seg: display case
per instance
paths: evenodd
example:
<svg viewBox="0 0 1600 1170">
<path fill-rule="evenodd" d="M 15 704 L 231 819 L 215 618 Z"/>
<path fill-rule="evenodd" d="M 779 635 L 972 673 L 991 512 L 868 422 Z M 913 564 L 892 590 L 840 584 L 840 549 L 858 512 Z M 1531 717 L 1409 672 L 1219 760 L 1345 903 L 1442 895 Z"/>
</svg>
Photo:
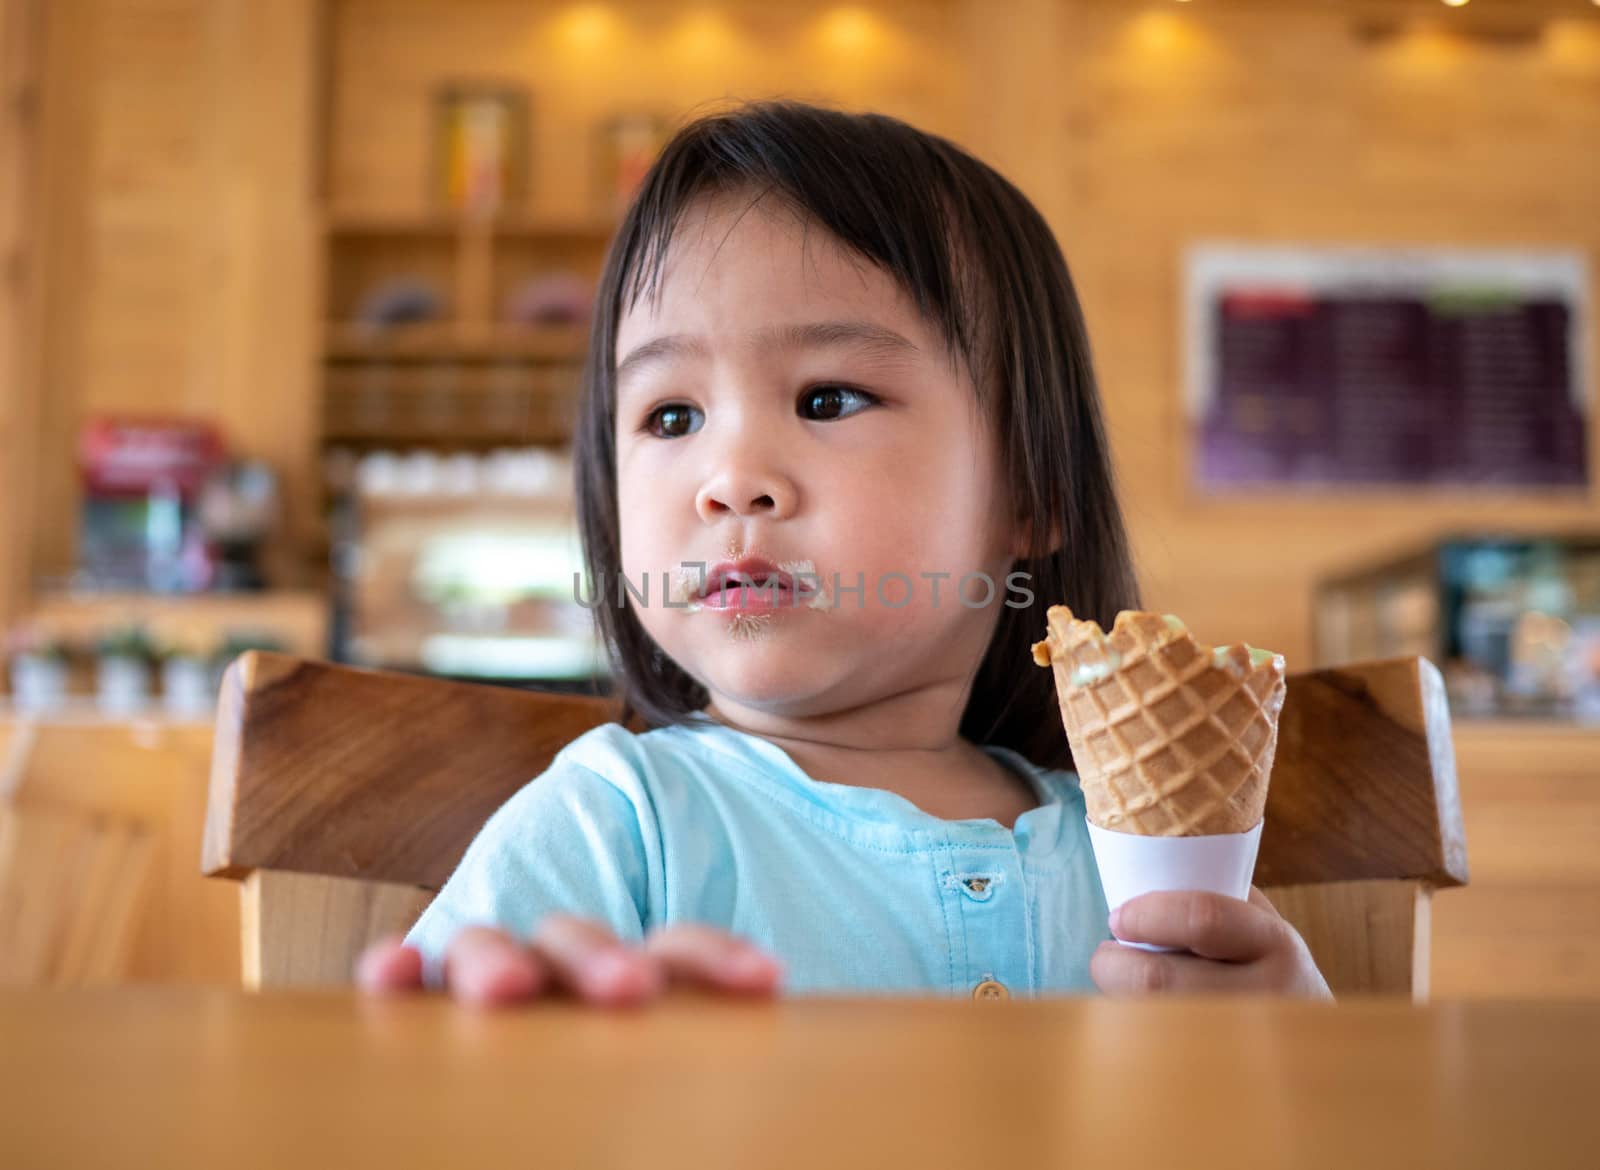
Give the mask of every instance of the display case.
<svg viewBox="0 0 1600 1170">
<path fill-rule="evenodd" d="M 583 566 L 572 493 L 570 457 L 562 450 L 534 449 L 439 457 L 427 452 L 373 452 L 362 458 L 340 500 L 336 524 L 334 657 L 356 665 L 598 694 L 608 692 L 607 669 L 590 610 L 579 602 L 574 579 L 582 580 Z"/>
<path fill-rule="evenodd" d="M 1314 604 L 1316 657 L 1323 666 L 1354 660 L 1420 654 L 1441 666 L 1455 715 L 1470 717 L 1534 717 L 1600 722 L 1600 533 L 1459 535 L 1318 583 Z"/>
</svg>

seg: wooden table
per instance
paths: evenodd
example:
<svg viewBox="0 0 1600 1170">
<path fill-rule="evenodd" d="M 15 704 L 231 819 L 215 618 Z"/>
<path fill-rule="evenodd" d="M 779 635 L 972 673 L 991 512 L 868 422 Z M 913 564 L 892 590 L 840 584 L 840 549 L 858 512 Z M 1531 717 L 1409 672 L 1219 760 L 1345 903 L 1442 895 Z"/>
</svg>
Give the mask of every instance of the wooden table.
<svg viewBox="0 0 1600 1170">
<path fill-rule="evenodd" d="M 588 1009 L 556 1001 L 504 1012 L 471 1011 L 436 998 L 362 999 L 342 992 L 268 994 L 152 986 L 94 991 L 0 991 L 0 1167 L 65 1167 L 552 1167 L 953 1167 L 994 1169 L 1054 1166 L 1270 1167 L 1595 1166 L 1600 1158 L 1600 1003 L 1472 1003 L 1420 1008 L 1376 1002 L 1336 1006 L 1223 1000 L 1137 1004 L 1065 999 L 987 1003 L 933 1000 L 797 999 L 768 1003 L 709 1001 L 681 993 L 643 1011 Z"/>
</svg>

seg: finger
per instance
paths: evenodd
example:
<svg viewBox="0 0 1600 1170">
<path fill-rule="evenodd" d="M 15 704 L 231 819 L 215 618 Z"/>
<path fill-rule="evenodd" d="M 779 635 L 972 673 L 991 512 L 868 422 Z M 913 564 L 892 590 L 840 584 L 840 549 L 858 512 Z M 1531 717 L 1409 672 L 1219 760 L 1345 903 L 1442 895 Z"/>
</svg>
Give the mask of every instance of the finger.
<svg viewBox="0 0 1600 1170">
<path fill-rule="evenodd" d="M 1262 890 L 1252 885 L 1250 892 L 1250 902 L 1267 912 L 1280 922 L 1288 953 L 1292 958 L 1294 978 L 1291 987 L 1293 992 L 1313 998 L 1332 1000 L 1334 996 L 1303 937 L 1291 922 L 1285 919 Z"/>
<path fill-rule="evenodd" d="M 533 997 L 548 983 L 548 974 L 542 962 L 529 949 L 502 931 L 482 926 L 464 927 L 449 944 L 444 963 L 444 981 L 453 996 L 461 1002 L 485 1005 L 503 1004 Z"/>
<path fill-rule="evenodd" d="M 550 915 L 541 922 L 530 945 L 549 967 L 557 983 L 587 1001 L 618 1005 L 639 1003 L 660 993 L 666 981 L 656 959 L 624 944 L 603 923 L 567 915 Z"/>
<path fill-rule="evenodd" d="M 1167 891 L 1142 895 L 1123 904 L 1111 917 L 1112 934 L 1122 941 L 1147 943 L 1187 950 L 1206 958 L 1245 962 L 1262 957 L 1281 944 L 1282 920 L 1274 913 L 1239 899 L 1202 891 Z"/>
<path fill-rule="evenodd" d="M 404 945 L 402 935 L 394 935 L 373 943 L 359 957 L 355 973 L 357 986 L 365 992 L 377 994 L 420 989 L 424 986 L 422 955 L 417 949 Z"/>
<path fill-rule="evenodd" d="M 660 961 L 669 981 L 751 993 L 772 993 L 781 983 L 784 972 L 781 962 L 747 942 L 715 928 L 694 924 L 680 924 L 655 930 L 644 940 L 643 949 Z"/>
<path fill-rule="evenodd" d="M 1258 993 L 1270 990 L 1268 973 L 1263 964 L 1229 964 L 1182 953 L 1154 953 L 1124 946 L 1116 942 L 1103 942 L 1092 957 L 1090 967 L 1091 978 L 1103 993 L 1115 997 L 1138 997 L 1164 995 L 1204 995 Z"/>
<path fill-rule="evenodd" d="M 1270 912 L 1275 916 L 1282 917 L 1265 893 L 1258 887 L 1251 885 L 1248 900 L 1252 904 Z"/>
</svg>

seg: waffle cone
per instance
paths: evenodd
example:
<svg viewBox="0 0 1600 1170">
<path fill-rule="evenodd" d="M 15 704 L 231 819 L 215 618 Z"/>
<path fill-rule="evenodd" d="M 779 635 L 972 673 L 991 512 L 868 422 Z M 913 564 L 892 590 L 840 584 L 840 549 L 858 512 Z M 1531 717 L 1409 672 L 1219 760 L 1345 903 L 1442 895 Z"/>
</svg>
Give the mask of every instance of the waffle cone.
<svg viewBox="0 0 1600 1170">
<path fill-rule="evenodd" d="M 1278 719 L 1286 692 L 1284 659 L 1278 654 L 1255 664 L 1246 645 L 1215 649 L 1198 644 L 1190 632 L 1152 612 L 1121 611 L 1109 636 L 1094 622 L 1075 619 L 1068 607 L 1057 605 L 1047 609 L 1048 636 L 1031 647 L 1036 664 L 1053 668 L 1061 714 L 1092 823 L 1104 829 L 1148 836 L 1190 836 L 1246 832 L 1262 820 L 1277 739 Z"/>
</svg>

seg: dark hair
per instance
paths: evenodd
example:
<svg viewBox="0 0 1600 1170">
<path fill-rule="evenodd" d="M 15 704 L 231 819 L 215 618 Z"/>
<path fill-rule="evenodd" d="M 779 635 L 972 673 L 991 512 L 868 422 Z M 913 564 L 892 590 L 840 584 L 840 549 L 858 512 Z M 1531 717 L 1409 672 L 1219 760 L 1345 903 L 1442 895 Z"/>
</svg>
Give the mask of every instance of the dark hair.
<svg viewBox="0 0 1600 1170">
<path fill-rule="evenodd" d="M 615 439 L 615 342 L 619 318 L 648 287 L 654 296 L 673 231 L 687 208 L 701 197 L 730 192 L 770 193 L 829 230 L 837 240 L 895 278 L 966 365 L 997 434 L 1012 505 L 1035 534 L 1035 544 L 1011 570 L 1031 573 L 1032 606 L 1003 609 L 965 708 L 959 732 L 973 743 L 1007 745 L 1042 767 L 1072 767 L 1050 671 L 1034 665 L 1029 646 L 1045 635 L 1045 607 L 1059 603 L 1109 629 L 1118 610 L 1138 607 L 1138 592 L 1113 474 L 1083 317 L 1064 257 L 1044 219 L 1015 185 L 956 145 L 886 115 L 851 113 L 785 100 L 756 102 L 696 119 L 679 129 L 647 174 L 608 251 L 597 293 L 575 441 L 576 499 L 590 587 L 602 593 L 621 575 Z M 603 601 L 592 609 L 610 660 L 624 724 L 640 717 L 651 727 L 691 722 L 710 697 L 649 637 L 633 610 Z"/>
</svg>

